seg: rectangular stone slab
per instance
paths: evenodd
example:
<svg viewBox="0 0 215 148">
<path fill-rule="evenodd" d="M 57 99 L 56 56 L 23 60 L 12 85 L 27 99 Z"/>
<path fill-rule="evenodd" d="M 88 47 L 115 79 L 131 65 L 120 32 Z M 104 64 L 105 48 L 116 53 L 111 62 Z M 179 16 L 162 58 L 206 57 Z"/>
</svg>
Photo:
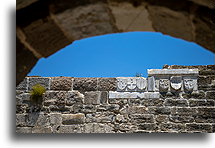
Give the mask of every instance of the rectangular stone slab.
<svg viewBox="0 0 215 148">
<path fill-rule="evenodd" d="M 121 92 L 113 91 L 109 91 L 109 96 L 110 100 L 112 98 L 158 98 L 160 97 L 160 93 L 158 92 Z"/>
<path fill-rule="evenodd" d="M 163 75 L 186 75 L 193 76 L 197 76 L 199 73 L 198 69 L 149 69 L 147 70 L 148 72 L 148 76 Z"/>
</svg>

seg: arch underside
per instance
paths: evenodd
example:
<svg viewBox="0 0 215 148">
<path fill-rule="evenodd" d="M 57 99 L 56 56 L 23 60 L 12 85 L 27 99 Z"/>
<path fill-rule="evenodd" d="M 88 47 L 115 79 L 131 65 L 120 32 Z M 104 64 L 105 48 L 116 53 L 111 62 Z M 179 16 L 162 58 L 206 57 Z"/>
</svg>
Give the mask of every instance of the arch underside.
<svg viewBox="0 0 215 148">
<path fill-rule="evenodd" d="M 17 47 L 16 54 L 17 58 L 16 71 L 16 84 L 20 83 L 27 74 L 41 57 L 47 57 L 66 46 L 77 40 L 89 37 L 106 34 L 122 32 L 139 31 L 147 31 L 158 32 L 189 41 L 194 42 L 215 53 L 215 43 L 213 40 L 215 37 L 214 15 L 215 5 L 209 0 L 161 0 L 163 1 L 155 0 L 81 0 L 77 1 L 65 0 L 44 1 L 40 0 L 17 0 L 16 17 L 17 15 L 16 34 L 16 43 Z"/>
</svg>

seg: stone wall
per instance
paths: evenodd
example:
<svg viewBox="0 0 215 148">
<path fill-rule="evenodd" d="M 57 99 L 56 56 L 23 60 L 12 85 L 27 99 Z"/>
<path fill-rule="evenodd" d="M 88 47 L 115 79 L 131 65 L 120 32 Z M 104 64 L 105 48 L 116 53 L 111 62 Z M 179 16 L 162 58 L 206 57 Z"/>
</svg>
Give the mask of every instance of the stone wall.
<svg viewBox="0 0 215 148">
<path fill-rule="evenodd" d="M 202 132 L 211 133 L 215 132 L 215 65 L 199 66 L 181 66 L 173 65 L 171 66 L 165 65 L 163 69 L 158 69 L 148 70 L 148 78 L 138 77 L 99 78 L 84 78 L 62 77 L 27 77 L 16 87 L 16 132 L 19 133 L 146 133 L 156 132 L 181 133 L 191 133 Z M 43 100 L 41 104 L 33 104 L 30 93 L 32 86 L 39 83 L 47 89 L 43 96 Z"/>
</svg>

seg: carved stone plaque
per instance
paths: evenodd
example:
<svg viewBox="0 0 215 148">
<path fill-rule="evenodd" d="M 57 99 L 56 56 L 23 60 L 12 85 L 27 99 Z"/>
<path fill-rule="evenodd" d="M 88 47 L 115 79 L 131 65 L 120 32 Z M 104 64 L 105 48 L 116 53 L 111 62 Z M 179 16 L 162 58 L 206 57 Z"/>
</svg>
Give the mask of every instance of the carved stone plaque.
<svg viewBox="0 0 215 148">
<path fill-rule="evenodd" d="M 134 90 L 136 88 L 136 84 L 137 84 L 136 78 L 128 78 L 127 83 L 127 88 L 130 90 Z"/>
<path fill-rule="evenodd" d="M 138 89 L 141 90 L 145 90 L 147 85 L 147 83 L 146 78 L 137 78 L 136 83 L 138 84 L 136 84 Z"/>
<path fill-rule="evenodd" d="M 117 88 L 120 90 L 124 90 L 126 88 L 127 84 L 127 79 L 125 78 L 119 78 L 121 79 L 117 79 Z"/>
<path fill-rule="evenodd" d="M 181 89 L 182 85 L 182 77 L 180 76 L 172 76 L 170 79 L 170 83 L 171 87 L 175 90 L 177 90 Z"/>
<path fill-rule="evenodd" d="M 159 82 L 159 90 L 162 92 L 167 92 L 169 88 L 169 80 L 167 79 L 160 79 Z"/>
<path fill-rule="evenodd" d="M 193 79 L 184 79 L 184 87 L 186 91 L 193 91 L 193 90 L 195 83 Z"/>
</svg>

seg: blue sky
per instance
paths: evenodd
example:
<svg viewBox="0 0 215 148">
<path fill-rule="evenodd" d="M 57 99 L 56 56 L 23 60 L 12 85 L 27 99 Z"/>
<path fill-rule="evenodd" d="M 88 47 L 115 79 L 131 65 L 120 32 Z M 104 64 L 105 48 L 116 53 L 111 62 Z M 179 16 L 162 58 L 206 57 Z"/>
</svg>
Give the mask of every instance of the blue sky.
<svg viewBox="0 0 215 148">
<path fill-rule="evenodd" d="M 173 65 L 203 65 L 214 64 L 214 55 L 213 53 L 194 43 L 175 38 L 155 32 L 131 32 L 129 33 L 122 33 L 105 35 L 88 38 L 76 41 L 47 58 L 40 59 L 28 75 L 31 76 L 60 76 L 83 77 L 105 77 L 134 76 L 139 73 L 146 77 L 147 75 L 147 69 L 160 69 L 164 64 Z"/>
</svg>

